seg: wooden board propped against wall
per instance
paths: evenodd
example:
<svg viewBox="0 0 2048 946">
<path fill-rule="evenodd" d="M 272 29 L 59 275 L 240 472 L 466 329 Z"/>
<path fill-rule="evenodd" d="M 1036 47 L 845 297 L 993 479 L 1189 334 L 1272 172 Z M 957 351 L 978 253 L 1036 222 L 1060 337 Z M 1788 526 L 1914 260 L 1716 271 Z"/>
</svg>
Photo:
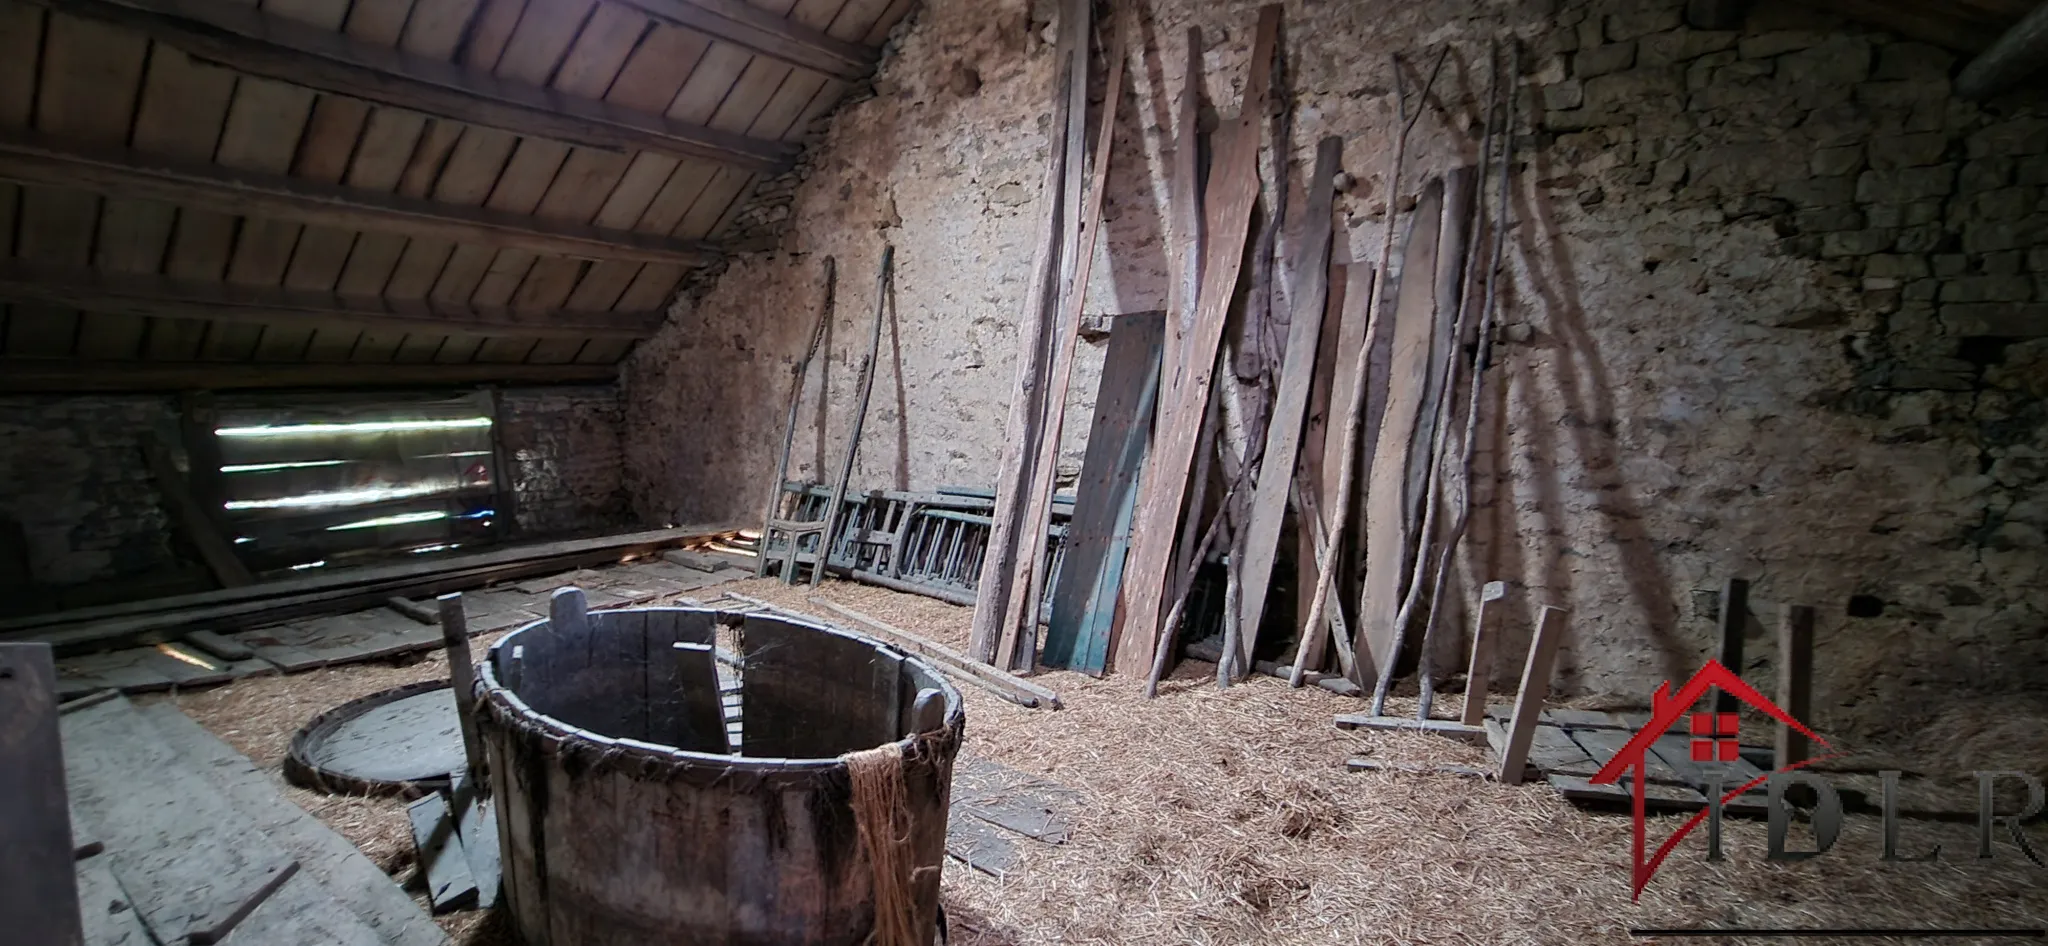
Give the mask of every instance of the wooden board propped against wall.
<svg viewBox="0 0 2048 946">
<path fill-rule="evenodd" d="M 1150 440 L 1159 383 L 1165 312 L 1123 314 L 1115 317 L 1076 495 L 1075 511 L 1068 527 L 1066 557 L 1054 595 L 1041 664 L 1101 675 L 1105 670 L 1110 635 L 1128 547 L 1129 532 L 1136 505 L 1139 476 Z"/>
<path fill-rule="evenodd" d="M 1182 507 L 1209 398 L 1210 385 L 1244 255 L 1243 250 L 1258 189 L 1257 161 L 1280 19 L 1279 6 L 1261 7 L 1241 113 L 1215 134 L 1215 155 L 1205 199 L 1205 255 L 1193 326 L 1183 342 L 1177 374 L 1181 380 L 1168 397 L 1141 482 L 1139 507 L 1121 606 L 1123 613 L 1118 640 L 1113 644 L 1117 671 L 1140 676 L 1150 671 L 1167 588 L 1175 583 L 1169 573 L 1177 543 Z"/>
<path fill-rule="evenodd" d="M 1392 337 L 1392 351 L 1384 412 L 1379 415 L 1379 431 L 1366 483 L 1364 532 L 1365 576 L 1359 611 L 1357 641 L 1360 672 L 1376 674 L 1392 649 L 1412 526 L 1406 519 L 1408 469 L 1426 386 L 1436 304 L 1435 271 L 1443 202 L 1443 182 L 1433 180 L 1424 190 L 1411 219 L 1398 279 L 1397 300 L 1385 323 L 1374 327 L 1376 335 Z"/>
</svg>

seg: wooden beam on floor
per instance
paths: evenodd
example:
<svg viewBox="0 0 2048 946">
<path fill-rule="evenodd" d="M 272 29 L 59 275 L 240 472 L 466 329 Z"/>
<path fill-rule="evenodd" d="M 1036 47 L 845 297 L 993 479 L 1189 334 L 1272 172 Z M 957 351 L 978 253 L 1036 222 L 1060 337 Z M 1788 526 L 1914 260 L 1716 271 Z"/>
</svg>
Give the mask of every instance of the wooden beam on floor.
<svg viewBox="0 0 2048 946">
<path fill-rule="evenodd" d="M 858 79 L 868 74 L 878 59 L 878 50 L 834 37 L 823 31 L 777 15 L 743 0 L 622 0 L 625 4 L 655 19 L 686 28 L 782 62 L 843 79 Z"/>
<path fill-rule="evenodd" d="M 521 250 L 547 256 L 692 265 L 713 261 L 721 253 L 707 243 L 589 226 L 549 222 L 517 214 L 361 190 L 286 176 L 173 160 L 122 149 L 73 149 L 36 134 L 12 133 L 0 142 L 0 178 L 26 184 L 85 190 L 240 215 L 281 218 L 348 229 L 392 232 L 489 248 Z"/>
<path fill-rule="evenodd" d="M 528 311 L 446 304 L 427 300 L 390 300 L 379 297 L 344 297 L 327 292 L 170 279 L 158 276 L 102 273 L 83 269 L 52 269 L 15 260 L 0 260 L 0 302 L 71 309 L 100 314 L 305 327 L 345 326 L 369 330 L 514 336 L 524 338 L 583 338 L 638 339 L 652 336 L 666 318 L 662 312 L 612 312 Z"/>
<path fill-rule="evenodd" d="M 534 384 L 607 383 L 616 378 L 615 364 L 404 364 L 370 363 L 269 364 L 186 362 L 106 361 L 67 359 L 0 358 L 0 393 L 220 390 L 415 386 L 472 384 L 497 382 Z"/>
<path fill-rule="evenodd" d="M 255 5 L 219 0 L 29 0 L 54 11 L 124 27 L 208 61 L 250 74 L 335 94 L 541 138 L 614 151 L 635 150 L 718 162 L 749 170 L 776 172 L 794 162 L 796 146 L 708 128 L 463 68 L 453 63 L 354 40 L 347 35 L 259 11 Z"/>
</svg>

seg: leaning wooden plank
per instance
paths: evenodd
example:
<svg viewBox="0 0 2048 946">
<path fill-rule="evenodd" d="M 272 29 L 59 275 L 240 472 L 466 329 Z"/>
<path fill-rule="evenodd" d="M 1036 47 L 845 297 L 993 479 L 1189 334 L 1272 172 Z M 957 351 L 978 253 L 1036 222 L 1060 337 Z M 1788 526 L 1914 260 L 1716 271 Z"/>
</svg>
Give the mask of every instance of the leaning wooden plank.
<svg viewBox="0 0 2048 946">
<path fill-rule="evenodd" d="M 436 913 L 447 912 L 473 900 L 478 889 L 459 841 L 459 824 L 445 797 L 439 792 L 431 792 L 406 806 L 416 853 L 426 879 L 428 898 Z"/>
<path fill-rule="evenodd" d="M 236 557 L 229 542 L 189 490 L 184 476 L 176 467 L 167 448 L 154 434 L 145 434 L 142 444 L 144 459 L 158 485 L 159 494 L 184 538 L 193 544 L 221 586 L 230 588 L 247 586 L 255 581 L 247 567 Z"/>
<path fill-rule="evenodd" d="M 1290 297 L 1292 309 L 1279 385 L 1270 414 L 1258 476 L 1255 482 L 1240 567 L 1240 632 L 1256 640 L 1263 619 L 1289 498 L 1295 486 L 1304 419 L 1318 363 L 1316 347 L 1321 338 L 1326 298 L 1334 181 L 1341 168 L 1343 138 L 1332 136 L 1320 141 L 1305 211 Z M 1312 648 L 1297 649 L 1298 661 L 1305 673 Z"/>
<path fill-rule="evenodd" d="M 1776 696 L 1779 706 L 1796 720 L 1811 719 L 1815 609 L 1807 606 L 1787 605 L 1782 609 L 1778 632 L 1778 684 Z M 1810 742 L 1804 734 L 1782 723 L 1777 723 L 1774 736 L 1774 768 L 1784 769 L 1807 760 L 1810 756 Z"/>
<path fill-rule="evenodd" d="M 1365 490 L 1365 573 L 1358 620 L 1359 664 L 1370 667 L 1382 680 L 1390 678 L 1396 642 L 1404 630 L 1395 626 L 1401 599 L 1402 581 L 1409 568 L 1414 525 L 1409 516 L 1408 468 L 1418 426 L 1429 368 L 1428 357 L 1437 307 L 1434 276 L 1444 190 L 1440 179 L 1427 185 L 1411 220 L 1402 261 L 1396 303 L 1380 333 L 1392 332 L 1393 345 L 1385 405 Z"/>
<path fill-rule="evenodd" d="M 1491 581 L 1483 585 L 1473 629 L 1465 699 L 1462 720 L 1466 725 L 1481 726 L 1486 716 L 1486 699 L 1491 683 L 1495 634 L 1491 633 L 1490 625 L 1496 622 L 1506 593 L 1505 582 Z"/>
<path fill-rule="evenodd" d="M 493 799 L 477 789 L 484 784 L 465 772 L 456 777 L 450 794 L 458 803 L 457 829 L 462 851 L 477 890 L 476 909 L 491 910 L 500 895 L 502 882 L 502 849 L 499 841 L 498 824 Z"/>
<path fill-rule="evenodd" d="M 79 861 L 75 873 L 85 946 L 155 946 L 127 894 L 109 868 L 107 858 L 95 856 Z M 78 940 L 47 940 L 55 946 L 72 946 Z M 37 942 L 32 929 L 24 942 Z"/>
<path fill-rule="evenodd" d="M 1081 0 L 1062 0 L 1055 57 L 1051 120 L 1045 172 L 1039 194 L 1042 205 L 1033 245 L 1034 253 L 1023 313 L 1017 327 L 1020 349 L 1004 430 L 1004 444 L 997 471 L 996 493 L 992 522 L 976 588 L 968 651 L 976 660 L 1009 668 L 998 660 L 1005 646 L 1015 647 L 1012 633 L 1020 610 L 1010 600 L 1021 592 L 1013 583 L 1032 474 L 1032 444 L 1044 435 L 1041 422 L 1051 308 L 1058 299 L 1054 280 L 1061 263 L 1058 258 L 1063 205 L 1056 193 L 1069 161 L 1078 161 L 1065 130 L 1070 123 L 1071 86 L 1086 80 L 1070 73 L 1075 49 L 1088 41 L 1081 24 L 1087 20 L 1091 6 Z"/>
<path fill-rule="evenodd" d="M 1257 162 L 1281 9 L 1273 4 L 1261 8 L 1243 103 L 1238 116 L 1215 133 L 1216 153 L 1205 199 L 1204 264 L 1193 324 L 1184 343 L 1170 410 L 1162 419 L 1142 479 L 1141 496 L 1124 590 L 1121 636 L 1114 646 L 1116 668 L 1136 676 L 1150 671 L 1164 606 L 1164 589 L 1174 583 L 1170 574 L 1180 518 L 1227 317 L 1235 292 L 1258 185 Z"/>
<path fill-rule="evenodd" d="M 255 829 L 299 861 L 303 873 L 315 880 L 372 928 L 386 946 L 446 946 L 448 940 L 440 929 L 395 882 L 357 848 L 283 795 L 283 785 L 166 701 L 137 709 L 161 744 L 194 767 L 249 828 Z"/>
<path fill-rule="evenodd" d="M 107 846 L 106 856 L 155 937 L 162 942 L 206 944 L 219 942 L 300 868 L 298 862 L 248 823 L 203 777 L 152 736 L 153 730 L 124 698 L 65 715 L 62 724 L 67 775 L 77 813 Z"/>
<path fill-rule="evenodd" d="M 1064 277 L 1059 303 L 1060 317 L 1054 328 L 1051 373 L 1044 401 L 1045 414 L 1033 469 L 1034 478 L 1027 502 L 1015 585 L 1028 591 L 1021 599 L 1020 620 L 1007 630 L 1016 637 L 1017 661 L 997 664 L 1012 669 L 1034 669 L 1039 611 L 1045 596 L 1050 558 L 1046 532 L 1052 521 L 1052 502 L 1072 371 L 1080 338 L 1081 321 L 1099 239 L 1102 203 L 1115 133 L 1115 119 L 1122 94 L 1125 64 L 1125 41 L 1113 22 L 1107 30 L 1116 33 L 1085 204 L 1080 188 L 1082 166 L 1078 160 L 1068 162 L 1066 203 L 1073 211 L 1063 234 L 1062 254 Z M 1077 99 L 1070 113 L 1070 149 L 1076 157 L 1085 149 L 1086 81 L 1070 86 Z M 1082 43 L 1073 66 L 1076 76 L 1087 76 L 1087 43 Z"/>
<path fill-rule="evenodd" d="M 1548 695 L 1550 677 L 1565 629 L 1566 611 L 1553 606 L 1545 606 L 1531 642 L 1522 680 L 1508 729 L 1509 736 L 1504 749 L 1500 754 L 1501 780 L 1509 784 L 1520 784 L 1530 743 L 1542 712 L 1543 701 Z"/>
<path fill-rule="evenodd" d="M 49 647 L 37 644 L 0 644 L 0 852 L 0 910 L 9 936 L 20 936 L 23 943 L 77 946 L 82 942 L 79 894 L 73 872 L 74 848 L 60 742 L 55 668 Z"/>
<path fill-rule="evenodd" d="M 253 5 L 211 0 L 31 0 L 56 11 L 125 27 L 209 61 L 246 73 L 359 100 L 513 132 L 518 135 L 616 151 L 629 150 L 711 161 L 751 170 L 780 171 L 794 159 L 793 147 L 778 141 L 758 139 L 498 76 L 394 47 L 357 41 L 344 33 L 261 12 Z"/>
<path fill-rule="evenodd" d="M 324 224 L 342 228 L 396 232 L 417 238 L 445 240 L 487 248 L 523 250 L 542 255 L 693 265 L 716 260 L 718 249 L 700 242 L 570 223 L 544 222 L 522 214 L 366 191 L 258 171 L 241 171 L 110 148 L 80 149 L 53 142 L 38 134 L 14 134 L 0 141 L 0 177 L 22 183 L 122 194 L 222 212 Z"/>
<path fill-rule="evenodd" d="M 811 603 L 860 624 L 860 633 L 877 637 L 891 645 L 930 659 L 943 671 L 959 680 L 979 686 L 1022 706 L 1058 709 L 1062 706 L 1056 693 L 1040 685 L 974 660 L 946 646 L 915 635 L 857 611 L 820 598 L 812 598 Z"/>
<path fill-rule="evenodd" d="M 212 631 L 200 630 L 184 634 L 183 641 L 213 656 L 226 661 L 242 661 L 255 657 L 254 652 L 245 645 Z"/>
</svg>

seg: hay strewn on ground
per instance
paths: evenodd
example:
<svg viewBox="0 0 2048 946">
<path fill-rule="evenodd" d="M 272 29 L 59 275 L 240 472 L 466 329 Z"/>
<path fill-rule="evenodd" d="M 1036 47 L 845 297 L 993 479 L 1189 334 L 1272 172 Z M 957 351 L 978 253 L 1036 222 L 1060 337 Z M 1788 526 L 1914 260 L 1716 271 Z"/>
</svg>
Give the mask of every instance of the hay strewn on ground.
<svg viewBox="0 0 2048 946">
<path fill-rule="evenodd" d="M 969 751 L 1074 787 L 1083 797 L 1071 842 L 1058 847 L 1020 841 L 1026 867 L 1002 882 L 949 862 L 944 894 L 956 944 L 1529 943 L 1630 942 L 1628 928 L 1749 925 L 1822 927 L 2037 926 L 2048 921 L 2048 869 L 2032 865 L 2001 833 L 1993 861 L 1977 861 L 1974 826 L 1908 821 L 1901 832 L 1902 854 L 1919 854 L 1939 842 L 1943 856 L 1935 863 L 1882 863 L 1878 822 L 1853 816 L 1830 855 L 1798 863 L 1766 862 L 1763 824 L 1731 821 L 1724 829 L 1725 862 L 1706 862 L 1704 827 L 1681 844 L 1636 905 L 1629 901 L 1630 828 L 1627 817 L 1580 812 L 1543 785 L 1513 787 L 1447 776 L 1346 772 L 1348 757 L 1471 764 L 1482 761 L 1480 750 L 1425 735 L 1340 733 L 1329 717 L 1358 708 L 1353 700 L 1264 678 L 1218 692 L 1211 664 L 1187 663 L 1147 702 L 1131 682 L 1054 671 L 1038 679 L 1062 694 L 1062 712 L 1024 710 L 966 686 Z M 186 711 L 273 772 L 293 729 L 318 711 L 379 689 L 446 674 L 438 654 L 407 667 L 369 666 L 258 680 L 177 698 Z M 410 844 L 402 806 L 388 800 L 334 799 L 294 789 L 289 794 L 391 869 L 408 864 Z M 967 639 L 968 609 L 876 588 L 830 582 L 825 597 L 926 637 L 958 646 Z M 497 923 L 470 912 L 443 921 L 465 946 L 495 946 L 513 941 Z M 806 600 L 809 590 L 750 580 L 731 590 L 830 619 Z M 1649 825 L 1652 848 L 1683 822 L 1666 816 Z M 2048 829 L 2031 829 L 2034 846 L 2048 861 Z"/>
</svg>

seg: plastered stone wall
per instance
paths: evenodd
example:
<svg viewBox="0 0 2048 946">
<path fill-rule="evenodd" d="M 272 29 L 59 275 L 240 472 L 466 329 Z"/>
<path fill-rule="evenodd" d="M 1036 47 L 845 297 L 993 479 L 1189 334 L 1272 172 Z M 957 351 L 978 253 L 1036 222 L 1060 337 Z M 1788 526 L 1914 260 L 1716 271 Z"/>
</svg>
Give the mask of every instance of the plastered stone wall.
<svg viewBox="0 0 2048 946">
<path fill-rule="evenodd" d="M 175 567 L 180 561 L 169 539 L 168 522 L 141 450 L 142 438 L 150 432 L 173 444 L 179 433 L 174 399 L 138 395 L 133 397 L 0 397 L 0 516 L 20 526 L 30 577 L 37 584 L 74 585 L 93 580 L 114 579 Z"/>
<path fill-rule="evenodd" d="M 1727 576 L 1750 577 L 1759 624 L 1744 673 L 1767 687 L 1774 658 L 1768 632 L 1782 603 L 1819 609 L 1817 726 L 1897 738 L 1980 698 L 2039 712 L 2048 657 L 2042 395 L 2048 380 L 2048 112 L 2038 91 L 1973 105 L 1950 95 L 1955 59 L 1939 49 L 1785 4 L 1758 4 L 1741 31 L 1692 30 L 1677 0 L 1377 2 L 1283 4 L 1293 123 L 1285 179 L 1299 188 L 1318 137 L 1342 135 L 1352 188 L 1339 196 L 1339 259 L 1374 257 L 1387 219 L 1393 52 L 1405 55 L 1412 90 L 1438 48 L 1451 47 L 1430 109 L 1417 126 L 1399 195 L 1477 155 L 1488 40 L 1515 35 L 1525 52 L 1501 343 L 1486 381 L 1473 531 L 1452 592 L 1468 601 L 1488 578 L 1511 583 L 1506 652 L 1518 654 L 1540 604 L 1573 611 L 1559 677 L 1563 691 L 1641 703 L 1660 680 L 1687 676 L 1714 650 L 1713 592 Z M 929 0 L 894 40 L 870 97 L 840 112 L 800 171 L 741 218 L 781 241 L 685 292 L 663 334 L 638 349 L 627 370 L 627 481 L 637 511 L 653 520 L 757 516 L 779 445 L 790 375 L 822 300 L 822 258 L 836 255 L 841 272 L 823 379 L 806 390 L 795 459 L 800 477 L 837 470 L 882 244 L 896 245 L 896 281 L 855 487 L 988 483 L 999 458 L 1038 204 L 1052 59 L 1047 4 Z M 1164 302 L 1166 172 L 1187 27 L 1200 27 L 1206 124 L 1239 102 L 1256 3 L 1150 0 L 1135 11 L 1142 51 L 1122 102 L 1090 314 L 1158 309 Z M 1084 343 L 1071 398 L 1064 468 L 1077 466 L 1101 349 Z M 1285 314 L 1284 272 L 1273 302 Z"/>
</svg>

